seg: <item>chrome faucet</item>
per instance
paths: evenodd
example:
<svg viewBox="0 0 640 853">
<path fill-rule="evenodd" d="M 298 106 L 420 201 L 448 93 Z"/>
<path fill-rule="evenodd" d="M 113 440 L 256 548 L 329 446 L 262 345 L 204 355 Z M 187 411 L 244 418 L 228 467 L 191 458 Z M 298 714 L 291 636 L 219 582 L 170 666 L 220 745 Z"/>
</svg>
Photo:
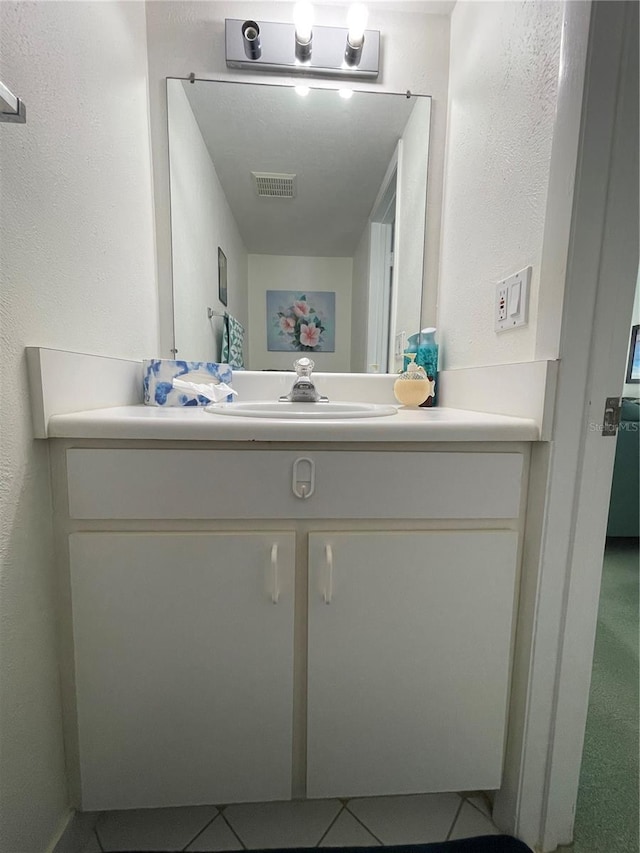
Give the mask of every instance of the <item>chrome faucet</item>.
<svg viewBox="0 0 640 853">
<path fill-rule="evenodd" d="M 294 362 L 294 366 L 297 376 L 294 382 L 290 393 L 279 398 L 279 402 L 328 402 L 328 397 L 322 396 L 318 393 L 314 384 L 311 378 L 311 374 L 314 367 L 314 362 L 310 359 L 306 357 L 302 357 Z"/>
</svg>

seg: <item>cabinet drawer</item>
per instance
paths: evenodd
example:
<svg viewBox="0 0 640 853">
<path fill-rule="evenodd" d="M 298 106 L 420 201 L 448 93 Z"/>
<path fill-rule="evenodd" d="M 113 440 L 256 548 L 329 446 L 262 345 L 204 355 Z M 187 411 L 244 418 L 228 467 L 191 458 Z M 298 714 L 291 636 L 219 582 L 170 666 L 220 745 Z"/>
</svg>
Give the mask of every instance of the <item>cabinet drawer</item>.
<svg viewBox="0 0 640 853">
<path fill-rule="evenodd" d="M 67 452 L 67 463 L 70 517 L 78 519 L 156 519 L 339 518 L 478 519 L 515 518 L 519 513 L 523 459 L 520 453 L 401 452 L 397 451 L 286 451 L 220 450 L 72 449 Z"/>
</svg>

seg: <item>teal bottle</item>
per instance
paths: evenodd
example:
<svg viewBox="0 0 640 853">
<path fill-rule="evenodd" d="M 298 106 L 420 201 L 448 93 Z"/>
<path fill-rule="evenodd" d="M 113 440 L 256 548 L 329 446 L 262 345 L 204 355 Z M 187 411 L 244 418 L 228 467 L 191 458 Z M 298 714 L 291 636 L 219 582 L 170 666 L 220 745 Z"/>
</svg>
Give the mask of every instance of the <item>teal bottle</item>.
<svg viewBox="0 0 640 853">
<path fill-rule="evenodd" d="M 409 363 L 413 361 L 410 356 L 415 353 L 415 363 L 418 363 L 417 359 L 419 344 L 420 332 L 408 337 L 407 344 L 403 353 L 403 372 L 407 371 Z"/>
<path fill-rule="evenodd" d="M 423 407 L 436 405 L 437 401 L 438 381 L 438 345 L 435 340 L 436 329 L 434 326 L 423 329 L 418 335 L 409 337 L 410 342 L 414 336 L 418 339 L 417 346 L 416 363 L 423 367 L 429 379 L 432 379 L 435 383 L 434 396 L 429 398 L 422 405 Z"/>
</svg>

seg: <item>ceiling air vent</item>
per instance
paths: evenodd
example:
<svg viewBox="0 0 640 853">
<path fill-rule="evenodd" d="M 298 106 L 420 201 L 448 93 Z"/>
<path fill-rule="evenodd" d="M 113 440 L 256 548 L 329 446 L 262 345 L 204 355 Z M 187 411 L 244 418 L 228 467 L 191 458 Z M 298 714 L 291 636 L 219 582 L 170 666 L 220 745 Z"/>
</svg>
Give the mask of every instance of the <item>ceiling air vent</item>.
<svg viewBox="0 0 640 853">
<path fill-rule="evenodd" d="M 256 192 L 259 197 L 280 198 L 294 198 L 296 194 L 296 174 L 290 174 L 251 172 L 255 184 Z"/>
</svg>

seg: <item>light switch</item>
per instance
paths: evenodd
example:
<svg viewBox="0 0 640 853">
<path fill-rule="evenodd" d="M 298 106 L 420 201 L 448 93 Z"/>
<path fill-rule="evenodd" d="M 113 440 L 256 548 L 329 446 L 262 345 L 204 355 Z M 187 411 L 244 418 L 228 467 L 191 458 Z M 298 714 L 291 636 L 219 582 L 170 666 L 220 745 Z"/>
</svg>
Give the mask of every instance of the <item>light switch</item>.
<svg viewBox="0 0 640 853">
<path fill-rule="evenodd" d="M 511 284 L 509 294 L 509 316 L 512 318 L 516 317 L 520 311 L 521 285 L 521 280 L 517 280 Z"/>
<path fill-rule="evenodd" d="M 532 268 L 528 267 L 496 283 L 494 318 L 494 331 L 500 332 L 526 325 L 528 321 L 528 308 L 530 284 Z"/>
</svg>

